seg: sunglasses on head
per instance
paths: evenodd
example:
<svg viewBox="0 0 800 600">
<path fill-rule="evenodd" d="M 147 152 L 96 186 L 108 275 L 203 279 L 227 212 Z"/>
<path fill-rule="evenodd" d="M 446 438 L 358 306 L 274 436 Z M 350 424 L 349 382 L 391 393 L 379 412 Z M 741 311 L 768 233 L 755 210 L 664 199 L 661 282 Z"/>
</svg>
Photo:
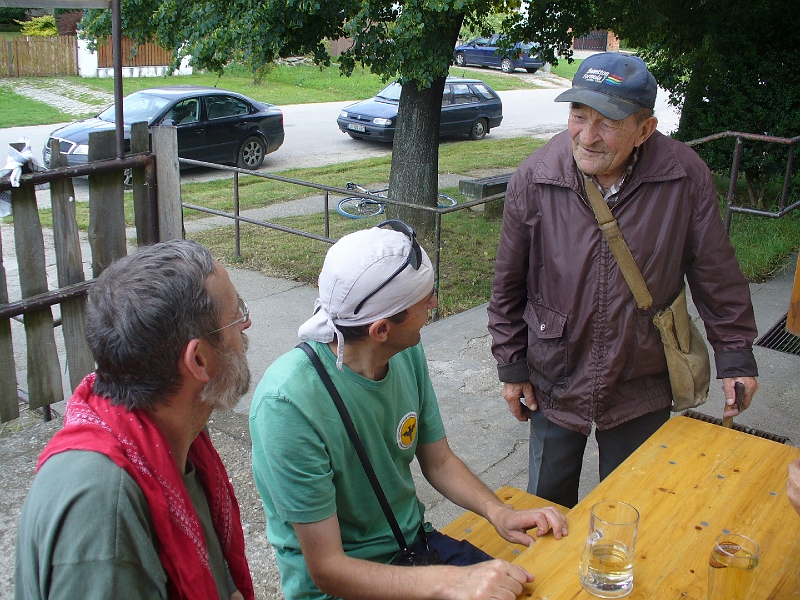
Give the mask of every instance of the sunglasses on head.
<svg viewBox="0 0 800 600">
<path fill-rule="evenodd" d="M 390 275 L 387 279 L 368 294 L 361 300 L 354 311 L 354 315 L 358 314 L 361 309 L 368 299 L 373 296 L 388 284 L 407 267 L 410 265 L 414 270 L 418 270 L 422 262 L 422 251 L 416 239 L 416 235 L 413 229 L 401 220 L 386 220 L 377 225 L 378 228 L 388 226 L 393 230 L 402 233 L 408 237 L 411 242 L 411 246 L 409 254 L 404 263 Z"/>
</svg>

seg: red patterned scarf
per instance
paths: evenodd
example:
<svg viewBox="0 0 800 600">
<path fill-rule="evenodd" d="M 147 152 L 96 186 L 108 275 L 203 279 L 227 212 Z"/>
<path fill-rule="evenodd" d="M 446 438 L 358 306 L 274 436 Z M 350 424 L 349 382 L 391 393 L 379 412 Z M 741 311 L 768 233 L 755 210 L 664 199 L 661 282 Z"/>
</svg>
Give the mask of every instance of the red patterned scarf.
<svg viewBox="0 0 800 600">
<path fill-rule="evenodd" d="M 79 385 L 67 404 L 63 429 L 56 434 L 40 455 L 36 471 L 53 455 L 70 450 L 87 450 L 104 454 L 132 477 L 142 490 L 149 507 L 159 545 L 159 558 L 169 578 L 171 599 L 218 599 L 218 593 L 211 571 L 201 526 L 165 437 L 146 412 L 138 410 L 128 411 L 93 393 L 95 374 L 91 372 Z M 254 600 L 254 591 L 246 556 L 238 503 L 224 467 L 206 432 L 202 431 L 192 444 L 188 454 L 207 498 L 213 522 L 234 583 L 246 600 Z"/>
</svg>

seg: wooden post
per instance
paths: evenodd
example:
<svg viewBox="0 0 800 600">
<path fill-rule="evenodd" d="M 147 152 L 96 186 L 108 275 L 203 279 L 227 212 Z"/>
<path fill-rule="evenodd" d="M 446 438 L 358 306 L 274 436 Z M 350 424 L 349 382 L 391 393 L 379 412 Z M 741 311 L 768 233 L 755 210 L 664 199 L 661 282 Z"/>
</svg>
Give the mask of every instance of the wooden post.
<svg viewBox="0 0 800 600">
<path fill-rule="evenodd" d="M 800 336 L 800 256 L 798 256 L 798 264 L 795 273 L 793 287 L 787 318 L 786 328 L 788 332 L 794 335 Z"/>
<path fill-rule="evenodd" d="M 47 307 L 24 315 L 27 349 L 27 357 L 29 408 L 43 407 L 62 400 L 64 395 L 59 364 L 59 359 L 54 336 L 54 324 L 51 309 Z M 45 263 L 45 251 L 34 186 L 22 186 L 12 189 L 12 207 L 14 219 L 14 233 L 21 292 L 24 298 L 47 292 L 48 288 Z"/>
<path fill-rule="evenodd" d="M 127 252 L 124 212 L 124 194 L 123 171 L 89 175 L 89 185 L 90 217 L 88 238 L 92 249 L 92 263 L 93 277 L 98 277 L 107 266 L 117 259 L 125 256 Z M 115 131 L 93 132 L 89 134 L 89 161 L 116 157 L 116 146 Z"/>
<path fill-rule="evenodd" d="M 158 186 L 159 240 L 183 239 L 183 230 L 180 179 L 177 144 L 177 128 L 173 126 L 160 126 L 151 128 L 153 153 L 156 157 L 156 167 Z"/>
<path fill-rule="evenodd" d="M 19 407 L 18 403 L 16 369 L 14 358 L 10 319 L 1 319 L 0 324 L 0 424 L 19 417 Z M 0 304 L 8 303 L 7 282 L 2 257 L 2 236 L 0 231 Z"/>
<path fill-rule="evenodd" d="M 153 243 L 148 237 L 148 229 L 147 191 L 145 185 L 145 179 L 144 168 L 132 169 L 132 187 L 135 223 L 137 235 L 137 245 L 141 246 Z M 150 151 L 149 130 L 147 122 L 138 122 L 131 125 L 131 154 L 146 152 Z"/>
<path fill-rule="evenodd" d="M 53 213 L 53 235 L 59 288 L 85 281 L 78 228 L 76 220 L 75 197 L 72 180 L 68 178 L 51 182 L 50 191 Z M 64 338 L 71 389 L 74 390 L 86 375 L 94 369 L 94 359 L 85 337 L 86 319 L 86 304 L 84 296 L 61 301 L 60 305 L 62 320 L 62 333 Z M 50 143 L 51 168 L 67 166 L 67 159 L 59 150 L 59 143 L 52 139 Z"/>
</svg>

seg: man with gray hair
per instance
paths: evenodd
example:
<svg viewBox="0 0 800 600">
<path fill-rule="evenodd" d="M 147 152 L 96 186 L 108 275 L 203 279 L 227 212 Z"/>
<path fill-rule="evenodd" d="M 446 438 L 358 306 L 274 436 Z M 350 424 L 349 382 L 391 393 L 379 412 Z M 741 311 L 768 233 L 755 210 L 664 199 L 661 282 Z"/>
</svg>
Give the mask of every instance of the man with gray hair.
<svg viewBox="0 0 800 600">
<path fill-rule="evenodd" d="M 22 510 L 18 532 L 15 578 L 15 598 L 84 599 L 148 598 L 244 600 L 254 598 L 238 506 L 228 475 L 204 428 L 213 409 L 231 409 L 249 388 L 250 373 L 245 356 L 250 315 L 226 272 L 205 247 L 190 241 L 176 240 L 141 248 L 108 267 L 89 290 L 86 336 L 98 367 L 82 381 L 67 404 L 63 426 L 41 453 L 36 476 Z"/>
<path fill-rule="evenodd" d="M 515 598 L 533 577 L 523 569 L 490 557 L 466 542 L 458 542 L 430 529 L 424 518 L 424 505 L 418 500 L 409 465 L 416 456 L 426 479 L 448 499 L 487 518 L 507 541 L 529 545 L 535 540 L 525 532 L 536 527 L 540 536 L 552 529 L 556 539 L 567 533 L 565 518 L 551 506 L 542 510 L 517 511 L 500 501 L 450 450 L 419 337 L 429 310 L 436 306 L 431 262 L 409 226 L 393 219 L 374 228 L 345 236 L 329 249 L 319 279 L 319 295 L 312 317 L 298 329 L 307 346 L 287 353 L 272 364 L 254 393 L 250 418 L 255 480 L 266 510 L 268 539 L 275 549 L 286 600 L 334 598 L 350 599 Z M 362 445 L 367 460 L 362 462 L 354 443 Z M 356 436 L 348 436 L 347 422 L 351 420 Z M 345 410 L 340 411 L 333 400 L 338 395 Z M 326 386 L 320 376 L 331 378 Z"/>
<path fill-rule="evenodd" d="M 587 195 L 594 187 L 607 203 L 653 299 L 652 311 L 662 310 L 683 294 L 685 277 L 715 353 L 716 368 L 728 405 L 725 416 L 736 416 L 734 385 L 745 386 L 741 410 L 747 409 L 758 386 L 756 364 L 751 347 L 757 333 L 748 285 L 739 268 L 719 212 L 717 193 L 708 167 L 691 148 L 656 131 L 655 104 L 658 85 L 641 58 L 618 53 L 600 53 L 583 60 L 569 89 L 556 98 L 556 102 L 571 102 L 567 129 L 525 160 L 509 182 L 489 312 L 489 327 L 504 398 L 518 421 L 530 420 L 529 492 L 566 506 L 576 505 L 584 449 L 593 425 L 599 448 L 599 472 L 601 481 L 669 418 L 672 393 L 663 343 L 648 311 L 639 309 L 597 221 Z"/>
</svg>

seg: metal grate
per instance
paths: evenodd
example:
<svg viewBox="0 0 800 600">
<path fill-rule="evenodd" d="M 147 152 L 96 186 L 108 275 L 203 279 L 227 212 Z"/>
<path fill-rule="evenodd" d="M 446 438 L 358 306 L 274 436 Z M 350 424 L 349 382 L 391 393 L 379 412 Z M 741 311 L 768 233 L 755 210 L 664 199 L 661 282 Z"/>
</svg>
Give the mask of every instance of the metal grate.
<svg viewBox="0 0 800 600">
<path fill-rule="evenodd" d="M 731 424 L 731 429 L 773 441 L 779 443 L 786 444 L 790 442 L 789 438 L 784 436 L 756 429 L 742 425 L 735 422 Z M 718 425 L 722 425 L 722 420 L 702 413 L 691 410 L 687 410 L 680 414 L 684 416 L 702 421 L 708 423 Z"/>
<path fill-rule="evenodd" d="M 756 341 L 755 345 L 782 352 L 795 355 L 800 356 L 800 337 L 790 333 L 786 330 L 787 314 L 781 320 L 771 327 L 769 331 Z"/>
</svg>

